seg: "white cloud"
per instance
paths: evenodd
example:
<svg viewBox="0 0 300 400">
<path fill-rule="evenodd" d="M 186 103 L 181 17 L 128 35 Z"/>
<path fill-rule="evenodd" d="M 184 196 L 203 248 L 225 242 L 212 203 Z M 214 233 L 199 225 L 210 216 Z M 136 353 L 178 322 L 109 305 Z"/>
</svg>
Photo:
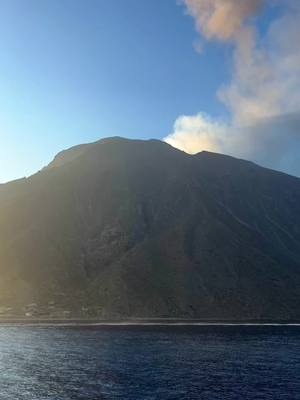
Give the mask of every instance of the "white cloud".
<svg viewBox="0 0 300 400">
<path fill-rule="evenodd" d="M 226 128 L 224 124 L 211 120 L 206 114 L 200 114 L 193 116 L 180 116 L 176 121 L 174 125 L 174 132 L 165 139 L 165 141 L 173 146 L 192 154 L 196 153 L 204 149 L 208 151 L 217 152 L 222 151 L 222 142 L 226 133 Z"/>
</svg>

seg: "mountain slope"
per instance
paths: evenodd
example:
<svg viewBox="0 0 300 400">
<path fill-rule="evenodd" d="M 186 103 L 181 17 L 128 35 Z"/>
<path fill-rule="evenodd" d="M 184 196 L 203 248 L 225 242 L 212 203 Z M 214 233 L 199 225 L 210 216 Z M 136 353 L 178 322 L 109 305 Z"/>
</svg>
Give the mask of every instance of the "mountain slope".
<svg viewBox="0 0 300 400">
<path fill-rule="evenodd" d="M 72 315 L 111 316 L 226 318 L 237 319 L 255 318 L 260 319 L 300 318 L 300 179 L 262 168 L 252 163 L 226 156 L 204 152 L 191 156 L 157 140 L 141 141 L 112 138 L 87 145 L 79 146 L 60 153 L 50 165 L 32 177 L 0 186 L 0 305 L 12 306 L 19 310 L 26 304 L 35 302 L 46 314 L 68 309 Z"/>
</svg>

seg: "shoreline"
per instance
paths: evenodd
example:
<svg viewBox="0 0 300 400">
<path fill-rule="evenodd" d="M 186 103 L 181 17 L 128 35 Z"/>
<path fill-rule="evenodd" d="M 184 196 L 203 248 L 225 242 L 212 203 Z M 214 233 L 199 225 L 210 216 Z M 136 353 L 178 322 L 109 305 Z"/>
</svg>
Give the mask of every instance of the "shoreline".
<svg viewBox="0 0 300 400">
<path fill-rule="evenodd" d="M 294 320 L 215 320 L 193 319 L 160 318 L 139 318 L 117 319 L 61 319 L 39 318 L 0 318 L 0 328 L 3 326 L 42 326 L 49 327 L 53 326 L 70 327 L 145 327 L 165 327 L 169 326 L 178 327 L 191 326 L 189 327 L 229 326 L 242 326 L 246 327 L 257 326 L 281 326 L 285 327 L 289 326 L 300 327 L 300 321 Z"/>
</svg>

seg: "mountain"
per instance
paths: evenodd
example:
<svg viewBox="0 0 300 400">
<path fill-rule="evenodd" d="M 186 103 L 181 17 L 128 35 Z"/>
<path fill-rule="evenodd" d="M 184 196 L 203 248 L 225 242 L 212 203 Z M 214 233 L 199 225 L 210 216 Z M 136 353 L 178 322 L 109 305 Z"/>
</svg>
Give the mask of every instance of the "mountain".
<svg viewBox="0 0 300 400">
<path fill-rule="evenodd" d="M 173 317 L 245 320 L 250 319 L 300 319 L 300 179 L 264 168 L 250 162 L 223 155 L 206 152 L 189 155 L 157 140 L 144 141 L 110 138 L 91 144 L 78 146 L 62 152 L 45 168 L 31 177 L 0 185 L 0 310 L 29 315 L 112 317 Z"/>
</svg>

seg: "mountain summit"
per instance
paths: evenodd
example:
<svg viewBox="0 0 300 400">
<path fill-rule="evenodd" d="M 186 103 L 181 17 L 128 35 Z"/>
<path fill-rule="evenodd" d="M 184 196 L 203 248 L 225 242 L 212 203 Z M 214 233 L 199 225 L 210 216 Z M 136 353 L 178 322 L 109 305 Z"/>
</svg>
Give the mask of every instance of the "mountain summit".
<svg viewBox="0 0 300 400">
<path fill-rule="evenodd" d="M 50 316 L 65 315 L 103 317 L 107 316 L 130 317 L 175 317 L 244 320 L 242 319 L 300 319 L 300 179 L 260 167 L 250 162 L 208 152 L 189 155 L 157 140 L 146 141 L 109 138 L 95 143 L 77 146 L 58 154 L 48 166 L 33 176 L 0 186 L 0 306 L 14 309 L 21 313 L 31 304 L 35 312 Z"/>
</svg>

